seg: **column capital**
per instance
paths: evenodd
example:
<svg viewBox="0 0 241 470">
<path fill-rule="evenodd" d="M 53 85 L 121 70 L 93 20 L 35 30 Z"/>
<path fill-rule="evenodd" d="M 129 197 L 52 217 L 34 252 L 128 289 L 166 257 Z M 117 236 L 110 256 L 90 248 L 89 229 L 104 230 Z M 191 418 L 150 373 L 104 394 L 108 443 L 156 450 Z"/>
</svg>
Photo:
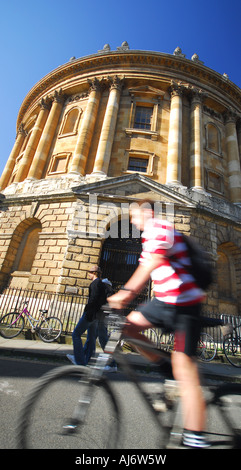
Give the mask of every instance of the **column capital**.
<svg viewBox="0 0 241 470">
<path fill-rule="evenodd" d="M 24 137 L 27 136 L 28 133 L 27 132 L 24 128 L 24 124 L 22 122 L 18 128 L 17 133 L 17 137 L 19 133 L 20 134 L 24 136 Z"/>
<path fill-rule="evenodd" d="M 202 104 L 206 96 L 206 95 L 202 89 L 195 87 L 190 87 L 191 97 L 191 102 L 194 103 L 198 103 Z"/>
<path fill-rule="evenodd" d="M 124 83 L 124 79 L 123 77 L 121 78 L 116 75 L 117 76 L 112 77 L 108 76 L 108 80 L 110 83 L 110 90 L 115 89 L 119 91 L 121 91 L 122 88 Z"/>
<path fill-rule="evenodd" d="M 40 108 L 41 109 L 45 109 L 50 110 L 52 101 L 51 100 L 48 96 L 46 98 L 42 98 L 39 104 Z"/>
<path fill-rule="evenodd" d="M 63 93 L 62 89 L 60 88 L 59 90 L 55 90 L 53 95 L 52 98 L 53 102 L 60 103 L 61 105 L 64 101 L 66 97 Z"/>
<path fill-rule="evenodd" d="M 241 115 L 232 108 L 231 107 L 225 111 L 223 115 L 224 117 L 224 122 L 226 123 L 231 122 L 236 124 L 239 118 L 240 120 Z"/>
<path fill-rule="evenodd" d="M 171 82 L 171 86 L 169 87 L 169 91 L 171 95 L 171 97 L 178 96 L 182 96 L 185 89 L 185 88 L 182 83 L 176 83 L 176 82 L 172 80 Z"/>
<path fill-rule="evenodd" d="M 87 80 L 90 87 L 90 92 L 93 91 L 100 91 L 101 89 L 101 82 L 95 77 L 93 80 L 89 79 Z"/>
</svg>

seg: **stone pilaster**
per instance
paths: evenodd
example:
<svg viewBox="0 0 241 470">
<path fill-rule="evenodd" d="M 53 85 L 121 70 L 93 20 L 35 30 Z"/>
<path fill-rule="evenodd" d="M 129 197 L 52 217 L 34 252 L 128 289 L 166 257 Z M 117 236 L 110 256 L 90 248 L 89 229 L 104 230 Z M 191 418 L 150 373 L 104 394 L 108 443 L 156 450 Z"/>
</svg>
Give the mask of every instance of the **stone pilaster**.
<svg viewBox="0 0 241 470">
<path fill-rule="evenodd" d="M 40 110 L 35 124 L 33 129 L 28 143 L 26 148 L 19 168 L 15 180 L 16 182 L 20 182 L 24 180 L 28 175 L 29 169 L 33 160 L 34 156 L 36 150 L 41 136 L 48 116 L 50 108 L 50 104 L 49 99 L 42 99 L 40 106 Z"/>
<path fill-rule="evenodd" d="M 37 148 L 35 154 L 28 176 L 28 178 L 41 179 L 43 172 L 49 153 L 54 135 L 57 127 L 63 104 L 63 99 L 62 90 L 58 90 L 60 91 L 55 91 L 52 104 L 51 109 L 42 134 Z"/>
<path fill-rule="evenodd" d="M 15 142 L 15 143 L 9 157 L 3 172 L 0 181 L 0 189 L 3 190 L 9 183 L 9 181 L 15 166 L 16 160 L 21 150 L 26 134 L 23 125 L 21 125 L 18 130 L 17 136 Z"/>
<path fill-rule="evenodd" d="M 229 182 L 230 198 L 233 203 L 241 204 L 241 173 L 239 153 L 238 144 L 237 132 L 236 127 L 236 122 L 238 117 L 236 113 L 231 110 L 228 110 L 225 115 L 226 144 L 227 153 L 228 159 L 228 172 Z"/>
<path fill-rule="evenodd" d="M 181 169 L 182 147 L 182 99 L 183 87 L 176 84 L 177 83 L 172 83 L 171 90 L 171 97 L 170 120 L 169 125 L 168 148 L 167 163 L 166 184 L 175 185 L 181 185 Z"/>
<path fill-rule="evenodd" d="M 88 102 L 83 118 L 74 154 L 70 169 L 70 173 L 76 173 L 84 176 L 86 163 L 88 156 L 93 134 L 98 111 L 101 94 L 100 82 L 96 79 L 92 81 L 89 80 L 90 88 L 90 92 Z"/>
<path fill-rule="evenodd" d="M 123 80 L 116 76 L 113 78 L 109 78 L 111 84 L 109 96 L 104 119 L 102 128 L 98 147 L 93 170 L 93 174 L 107 175 L 114 137 L 119 107 L 122 86 Z"/>
</svg>

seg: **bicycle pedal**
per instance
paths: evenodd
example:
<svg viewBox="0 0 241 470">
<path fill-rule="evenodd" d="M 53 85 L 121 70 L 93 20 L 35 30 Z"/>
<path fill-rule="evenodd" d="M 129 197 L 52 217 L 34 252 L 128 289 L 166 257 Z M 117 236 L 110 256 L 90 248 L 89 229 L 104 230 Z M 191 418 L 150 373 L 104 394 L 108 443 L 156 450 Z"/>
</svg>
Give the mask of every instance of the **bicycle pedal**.
<svg viewBox="0 0 241 470">
<path fill-rule="evenodd" d="M 180 390 L 178 385 L 177 382 L 170 380 L 166 380 L 164 384 L 164 387 L 166 400 L 172 402 L 176 400 L 180 395 Z"/>
</svg>

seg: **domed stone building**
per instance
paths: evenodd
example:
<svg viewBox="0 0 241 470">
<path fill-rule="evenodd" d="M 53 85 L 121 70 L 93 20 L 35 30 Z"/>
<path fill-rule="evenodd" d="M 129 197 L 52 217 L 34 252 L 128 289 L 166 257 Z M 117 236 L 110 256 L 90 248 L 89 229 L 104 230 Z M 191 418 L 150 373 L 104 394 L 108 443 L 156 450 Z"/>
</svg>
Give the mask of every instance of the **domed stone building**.
<svg viewBox="0 0 241 470">
<path fill-rule="evenodd" d="M 90 264 L 100 263 L 104 277 L 108 277 L 116 287 L 125 282 L 137 264 L 140 251 L 140 240 L 137 234 L 129 232 L 128 205 L 147 196 L 157 201 L 163 213 L 172 217 L 178 229 L 193 236 L 212 254 L 216 269 L 216 275 L 207 297 L 206 308 L 209 312 L 238 314 L 241 310 L 241 176 L 240 165 L 241 143 L 241 91 L 229 78 L 206 67 L 195 53 L 189 60 L 178 47 L 173 54 L 131 50 L 125 42 L 113 52 L 108 44 L 95 54 L 70 61 L 49 73 L 32 88 L 23 101 L 17 119 L 17 136 L 0 181 L 1 224 L 0 245 L 0 286 L 2 291 L 8 286 L 51 292 L 84 294 L 88 285 L 87 271 Z"/>
</svg>

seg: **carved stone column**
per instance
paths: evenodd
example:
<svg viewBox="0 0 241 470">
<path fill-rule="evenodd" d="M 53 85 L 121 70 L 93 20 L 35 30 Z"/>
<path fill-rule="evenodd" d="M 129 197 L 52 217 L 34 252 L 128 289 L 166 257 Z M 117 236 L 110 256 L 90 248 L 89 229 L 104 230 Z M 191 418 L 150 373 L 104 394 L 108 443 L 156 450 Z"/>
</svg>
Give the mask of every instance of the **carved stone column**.
<svg viewBox="0 0 241 470">
<path fill-rule="evenodd" d="M 88 102 L 83 118 L 74 154 L 69 173 L 75 173 L 79 174 L 84 175 L 85 171 L 86 164 L 93 135 L 96 120 L 98 111 L 101 94 L 100 83 L 96 78 L 94 81 L 89 81 L 90 85 L 90 92 Z"/>
<path fill-rule="evenodd" d="M 51 103 L 49 99 L 42 99 L 40 106 L 40 111 L 33 129 L 22 159 L 21 164 L 18 170 L 15 180 L 16 182 L 20 182 L 24 180 L 28 175 L 29 170 L 36 150 L 46 122 L 50 109 Z"/>
<path fill-rule="evenodd" d="M 236 113 L 231 110 L 229 110 L 225 115 L 226 144 L 227 153 L 228 157 L 228 172 L 229 182 L 230 198 L 233 203 L 241 204 L 241 175 L 240 160 L 239 155 L 237 133 L 236 126 L 236 122 L 238 117 Z"/>
<path fill-rule="evenodd" d="M 98 174 L 107 175 L 109 164 L 111 154 L 115 131 L 119 107 L 120 98 L 123 80 L 116 76 L 113 78 L 108 78 L 111 82 L 110 92 L 102 128 L 98 147 L 93 170 L 93 174 Z"/>
<path fill-rule="evenodd" d="M 42 134 L 31 166 L 29 171 L 28 178 L 41 179 L 45 165 L 47 161 L 48 156 L 52 142 L 58 123 L 60 115 L 62 110 L 63 102 L 62 90 L 58 90 L 60 91 L 55 91 L 52 106 Z"/>
<path fill-rule="evenodd" d="M 177 83 L 172 83 L 171 92 L 171 99 L 170 118 L 169 127 L 168 148 L 167 163 L 166 184 L 175 185 L 181 185 L 181 170 L 182 148 L 182 99 L 183 87 L 176 84 Z"/>
<path fill-rule="evenodd" d="M 11 176 L 14 169 L 16 159 L 20 152 L 26 135 L 23 125 L 21 125 L 18 130 L 17 136 L 15 142 L 15 143 L 9 157 L 3 172 L 0 181 L 0 189 L 3 190 L 8 184 Z"/>
<path fill-rule="evenodd" d="M 202 120 L 202 101 L 204 96 L 201 90 L 197 89 L 194 89 L 193 92 L 191 104 L 191 127 L 190 150 L 190 187 L 200 190 L 204 190 L 203 165 L 203 143 Z"/>
</svg>

